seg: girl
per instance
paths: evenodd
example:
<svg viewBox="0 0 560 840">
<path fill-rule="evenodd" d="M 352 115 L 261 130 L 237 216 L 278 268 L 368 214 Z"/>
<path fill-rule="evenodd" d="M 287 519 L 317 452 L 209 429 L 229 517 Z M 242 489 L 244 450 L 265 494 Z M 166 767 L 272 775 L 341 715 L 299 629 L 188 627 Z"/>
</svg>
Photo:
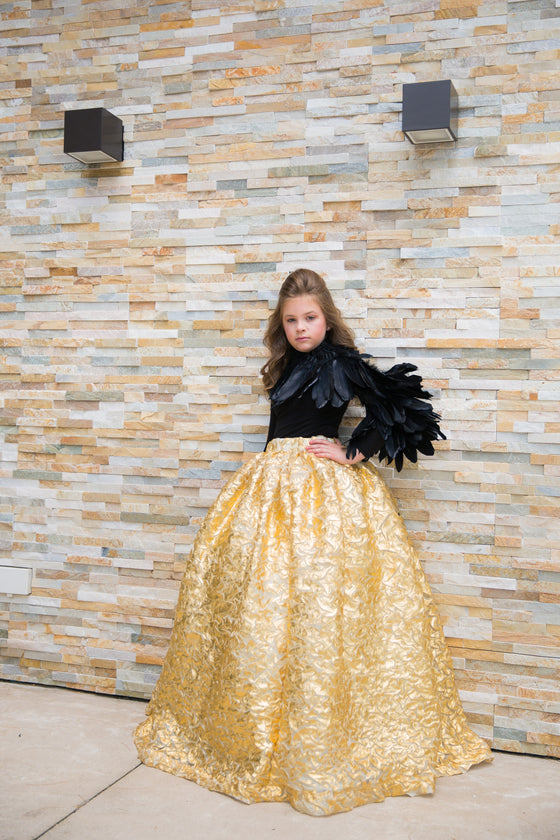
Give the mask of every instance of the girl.
<svg viewBox="0 0 560 840">
<path fill-rule="evenodd" d="M 171 643 L 159 682 L 135 738 L 141 761 L 248 802 L 288 800 L 297 810 L 314 815 L 332 814 L 391 795 L 432 792 L 437 775 L 459 773 L 490 757 L 488 745 L 468 728 L 455 686 L 452 667 L 430 591 L 391 495 L 368 458 L 374 453 L 401 468 L 403 455 L 414 461 L 417 451 L 433 454 L 432 441 L 443 435 L 413 365 L 397 365 L 384 375 L 355 349 L 353 339 L 321 278 L 311 270 L 299 269 L 286 277 L 264 338 L 271 355 L 261 372 L 272 404 L 267 450 L 242 467 L 224 487 L 202 525 L 182 583 Z M 337 438 L 338 428 L 350 399 L 356 395 L 367 411 L 345 449 Z"/>
</svg>

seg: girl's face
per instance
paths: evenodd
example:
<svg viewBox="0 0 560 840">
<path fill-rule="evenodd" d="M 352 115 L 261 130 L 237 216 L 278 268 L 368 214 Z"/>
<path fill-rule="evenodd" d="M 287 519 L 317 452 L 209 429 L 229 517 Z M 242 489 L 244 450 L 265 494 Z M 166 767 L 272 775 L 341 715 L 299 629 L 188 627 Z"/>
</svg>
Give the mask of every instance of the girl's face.
<svg viewBox="0 0 560 840">
<path fill-rule="evenodd" d="M 301 352 L 309 352 L 323 342 L 328 326 L 323 312 L 316 298 L 311 295 L 303 295 L 288 299 L 283 306 L 282 315 L 282 323 L 287 340 L 292 347 Z"/>
</svg>

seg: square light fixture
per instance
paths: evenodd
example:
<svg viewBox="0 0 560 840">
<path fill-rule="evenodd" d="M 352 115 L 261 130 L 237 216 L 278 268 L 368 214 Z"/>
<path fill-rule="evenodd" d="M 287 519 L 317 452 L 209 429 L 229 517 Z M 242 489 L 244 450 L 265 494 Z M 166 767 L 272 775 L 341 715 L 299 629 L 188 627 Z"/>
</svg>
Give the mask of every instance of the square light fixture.
<svg viewBox="0 0 560 840">
<path fill-rule="evenodd" d="M 122 161 L 124 156 L 123 125 L 121 120 L 103 107 L 66 111 L 64 115 L 64 152 L 85 164 Z"/>
<path fill-rule="evenodd" d="M 402 130 L 407 138 L 414 144 L 445 142 L 454 142 L 457 137 L 457 94 L 451 80 L 437 80 L 437 81 L 403 84 L 402 115 Z"/>
</svg>

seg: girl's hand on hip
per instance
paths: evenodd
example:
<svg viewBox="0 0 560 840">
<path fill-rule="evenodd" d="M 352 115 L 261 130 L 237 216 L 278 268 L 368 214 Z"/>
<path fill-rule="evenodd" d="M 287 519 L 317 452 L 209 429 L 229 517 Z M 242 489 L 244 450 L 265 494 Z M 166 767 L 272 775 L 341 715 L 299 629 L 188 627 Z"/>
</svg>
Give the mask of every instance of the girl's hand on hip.
<svg viewBox="0 0 560 840">
<path fill-rule="evenodd" d="M 352 465 L 364 460 L 364 456 L 359 450 L 352 459 L 348 459 L 346 455 L 346 449 L 342 445 L 338 439 L 333 441 L 321 438 L 312 438 L 308 444 L 305 450 L 318 457 L 329 459 L 343 465 Z"/>
</svg>

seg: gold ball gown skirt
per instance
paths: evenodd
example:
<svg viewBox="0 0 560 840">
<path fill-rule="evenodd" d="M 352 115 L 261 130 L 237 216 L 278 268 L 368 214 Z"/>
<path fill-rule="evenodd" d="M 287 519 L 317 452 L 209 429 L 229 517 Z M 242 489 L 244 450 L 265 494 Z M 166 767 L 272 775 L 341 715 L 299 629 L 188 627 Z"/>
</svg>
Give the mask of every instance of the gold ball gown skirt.
<svg viewBox="0 0 560 840">
<path fill-rule="evenodd" d="M 491 756 L 487 744 L 468 728 L 455 685 L 452 667 L 432 595 L 390 492 L 374 467 L 368 463 L 350 467 L 313 456 L 305 450 L 306 438 L 274 439 L 265 451 L 239 469 L 224 487 L 202 524 L 181 586 L 170 648 L 145 719 L 134 735 L 141 761 L 246 802 L 289 801 L 297 810 L 314 815 L 332 814 L 393 795 L 432 792 L 437 775 L 459 773 Z"/>
</svg>

